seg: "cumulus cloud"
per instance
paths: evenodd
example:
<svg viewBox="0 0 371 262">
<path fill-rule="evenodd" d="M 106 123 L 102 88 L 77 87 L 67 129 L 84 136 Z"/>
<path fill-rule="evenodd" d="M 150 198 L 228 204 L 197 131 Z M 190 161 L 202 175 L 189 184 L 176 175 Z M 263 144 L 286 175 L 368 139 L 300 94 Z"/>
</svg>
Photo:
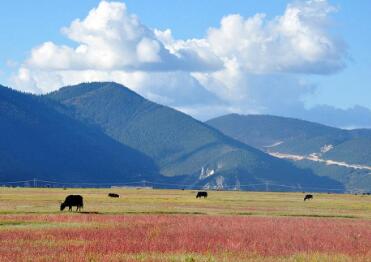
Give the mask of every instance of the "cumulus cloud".
<svg viewBox="0 0 371 262">
<path fill-rule="evenodd" d="M 78 19 L 74 20 L 69 27 L 62 28 L 62 31 L 68 38 L 76 43 L 78 47 L 71 47 L 62 45 L 58 45 L 52 42 L 46 42 L 37 47 L 32 49 L 30 57 L 24 64 L 31 69 L 54 70 L 124 70 L 128 71 L 139 70 L 148 71 L 179 70 L 190 67 L 189 62 L 194 66 L 199 63 L 198 69 L 207 70 L 209 66 L 214 69 L 216 65 L 210 65 L 205 58 L 198 57 L 196 53 L 180 53 L 176 55 L 170 53 L 157 38 L 154 31 L 142 24 L 137 16 L 128 13 L 125 3 L 102 1 L 97 8 L 92 9 L 86 18 L 82 20 Z"/>
<path fill-rule="evenodd" d="M 209 30 L 207 38 L 212 48 L 217 55 L 226 59 L 236 59 L 241 67 L 245 70 L 256 73 L 277 72 L 294 72 L 324 74 L 336 71 L 344 67 L 344 62 L 342 58 L 344 54 L 343 45 L 330 37 L 325 30 L 326 26 L 327 14 L 333 9 L 329 8 L 323 8 L 324 1 L 310 1 L 305 4 L 295 5 L 289 5 L 283 16 L 275 18 L 271 21 L 266 21 L 264 14 L 258 14 L 251 18 L 245 19 L 239 15 L 230 15 L 222 19 L 220 28 L 213 29 Z"/>
<path fill-rule="evenodd" d="M 219 27 L 209 29 L 202 39 L 174 39 L 170 29 L 162 30 L 150 28 L 142 24 L 138 17 L 130 13 L 124 3 L 103 1 L 83 19 L 76 19 L 69 26 L 62 29 L 63 34 L 77 44 L 73 46 L 61 45 L 48 41 L 32 49 L 29 57 L 20 66 L 18 72 L 11 79 L 13 85 L 19 89 L 36 93 L 45 93 L 66 85 L 94 81 L 118 81 L 148 98 L 177 108 L 194 116 L 205 118 L 228 112 L 251 113 L 274 113 L 279 110 L 303 106 L 303 99 L 314 92 L 315 86 L 308 80 L 308 76 L 315 74 L 332 74 L 344 68 L 346 59 L 346 48 L 343 42 L 330 34 L 330 15 L 337 10 L 325 0 L 306 0 L 289 4 L 282 15 L 269 20 L 264 13 L 245 18 L 238 14 L 228 15 L 222 18 Z"/>
</svg>

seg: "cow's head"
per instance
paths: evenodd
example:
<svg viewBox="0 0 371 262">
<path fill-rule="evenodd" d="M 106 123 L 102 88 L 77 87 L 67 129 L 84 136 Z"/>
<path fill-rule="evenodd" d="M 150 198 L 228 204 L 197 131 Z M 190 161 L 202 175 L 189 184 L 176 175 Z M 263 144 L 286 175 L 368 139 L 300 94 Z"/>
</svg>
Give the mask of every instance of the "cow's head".
<svg viewBox="0 0 371 262">
<path fill-rule="evenodd" d="M 62 212 L 65 208 L 67 206 L 63 203 L 61 203 L 60 209 Z"/>
</svg>

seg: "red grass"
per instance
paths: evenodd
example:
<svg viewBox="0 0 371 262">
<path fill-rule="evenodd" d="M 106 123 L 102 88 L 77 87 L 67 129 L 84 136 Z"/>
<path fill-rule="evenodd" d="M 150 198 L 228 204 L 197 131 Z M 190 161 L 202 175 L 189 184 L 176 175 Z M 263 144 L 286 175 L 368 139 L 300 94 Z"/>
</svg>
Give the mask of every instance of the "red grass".
<svg viewBox="0 0 371 262">
<path fill-rule="evenodd" d="M 312 253 L 317 252 L 331 254 L 338 253 L 353 256 L 360 255 L 364 256 L 371 255 L 371 221 L 330 219 L 288 218 L 247 217 L 213 216 L 182 216 L 148 215 L 123 216 L 105 215 L 58 215 L 24 216 L 9 215 L 0 217 L 0 221 L 14 221 L 52 223 L 57 223 L 58 227 L 34 228 L 28 227 L 13 229 L 0 230 L 0 261 L 46 256 L 50 258 L 63 253 L 78 253 L 82 256 L 88 254 L 107 255 L 121 253 L 209 253 L 229 252 L 241 254 L 255 254 L 263 256 L 286 256 L 299 253 Z M 69 227 L 59 223 L 79 223 L 81 227 Z"/>
</svg>

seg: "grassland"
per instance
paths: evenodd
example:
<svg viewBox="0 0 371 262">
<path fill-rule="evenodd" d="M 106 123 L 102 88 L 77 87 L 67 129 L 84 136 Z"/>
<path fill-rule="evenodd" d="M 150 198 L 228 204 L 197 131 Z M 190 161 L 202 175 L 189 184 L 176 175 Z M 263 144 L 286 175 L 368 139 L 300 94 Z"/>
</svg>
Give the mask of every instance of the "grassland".
<svg viewBox="0 0 371 262">
<path fill-rule="evenodd" d="M 315 194 L 314 200 L 303 202 L 303 193 L 234 192 L 210 191 L 208 199 L 196 199 L 194 191 L 169 190 L 119 189 L 66 189 L 0 188 L 0 261 L 23 261 L 27 260 L 48 261 L 358 261 L 371 261 L 371 196 L 326 194 Z M 84 198 L 84 213 L 59 212 L 59 206 L 67 194 L 81 194 Z M 108 192 L 118 193 L 121 197 L 117 199 L 107 197 Z"/>
</svg>

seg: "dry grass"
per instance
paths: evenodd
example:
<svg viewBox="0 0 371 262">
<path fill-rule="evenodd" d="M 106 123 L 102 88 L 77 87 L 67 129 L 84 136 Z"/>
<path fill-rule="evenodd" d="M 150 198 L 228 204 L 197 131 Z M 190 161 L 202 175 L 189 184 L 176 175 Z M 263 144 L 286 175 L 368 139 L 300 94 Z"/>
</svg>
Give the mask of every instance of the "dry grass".
<svg viewBox="0 0 371 262">
<path fill-rule="evenodd" d="M 85 189 L 64 190 L 60 189 L 0 189 L 0 261 L 25 261 L 29 260 L 44 261 L 358 261 L 368 261 L 371 256 L 371 197 L 344 195 L 316 195 L 313 201 L 303 203 L 302 194 L 288 193 L 214 192 L 210 192 L 208 199 L 196 199 L 192 191 L 160 190 L 131 190 Z M 59 201 L 72 192 L 83 194 L 85 201 L 85 213 L 58 212 Z M 112 191 L 119 193 L 122 197 L 118 199 L 107 198 L 107 193 Z"/>
<path fill-rule="evenodd" d="M 314 194 L 314 200 L 303 202 L 303 193 L 237 192 L 222 192 L 210 191 L 208 199 L 195 199 L 195 191 L 169 190 L 101 189 L 64 189 L 0 188 L 0 214 L 51 213 L 59 213 L 60 202 L 69 194 L 83 194 L 85 204 L 84 211 L 89 212 L 97 212 L 105 214 L 195 214 L 222 215 L 247 215 L 270 216 L 326 217 L 371 219 L 371 196 L 331 194 Z M 115 192 L 120 194 L 121 198 L 115 199 L 106 197 L 108 192 Z"/>
</svg>

